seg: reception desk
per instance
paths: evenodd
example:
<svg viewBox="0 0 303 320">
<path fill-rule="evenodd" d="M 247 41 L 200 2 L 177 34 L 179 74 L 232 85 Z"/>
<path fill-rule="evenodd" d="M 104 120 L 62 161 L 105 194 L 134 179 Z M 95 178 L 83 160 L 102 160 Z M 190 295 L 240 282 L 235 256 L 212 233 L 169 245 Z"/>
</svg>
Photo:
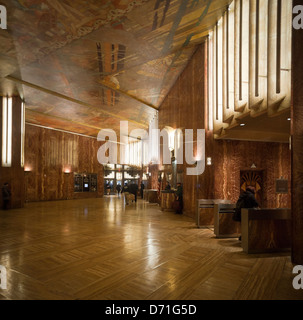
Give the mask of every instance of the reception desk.
<svg viewBox="0 0 303 320">
<path fill-rule="evenodd" d="M 262 209 L 258 210 L 254 209 L 242 209 L 242 248 L 245 253 L 257 253 L 280 252 L 289 251 L 291 247 L 291 209 Z"/>
<path fill-rule="evenodd" d="M 241 234 L 241 225 L 240 223 L 233 220 L 233 216 L 236 205 L 234 204 L 216 204 L 214 210 L 214 220 L 215 218 L 214 232 L 217 238 L 239 238 Z"/>
<path fill-rule="evenodd" d="M 143 192 L 143 199 L 146 201 L 148 201 L 148 194 L 149 190 L 148 189 L 144 189 Z"/>
<path fill-rule="evenodd" d="M 198 228 L 203 227 L 213 227 L 214 225 L 214 210 L 215 204 L 229 204 L 232 202 L 228 200 L 210 199 L 199 199 L 201 200 L 197 200 L 196 211 L 196 223 Z"/>
<path fill-rule="evenodd" d="M 150 203 L 158 203 L 158 190 L 150 189 L 145 189 L 143 192 L 143 198 L 144 200 L 149 202 Z"/>
<path fill-rule="evenodd" d="M 172 189 L 171 191 L 162 191 L 161 194 L 161 210 L 164 211 L 174 211 L 173 204 L 174 206 L 175 197 L 175 193 Z"/>
</svg>

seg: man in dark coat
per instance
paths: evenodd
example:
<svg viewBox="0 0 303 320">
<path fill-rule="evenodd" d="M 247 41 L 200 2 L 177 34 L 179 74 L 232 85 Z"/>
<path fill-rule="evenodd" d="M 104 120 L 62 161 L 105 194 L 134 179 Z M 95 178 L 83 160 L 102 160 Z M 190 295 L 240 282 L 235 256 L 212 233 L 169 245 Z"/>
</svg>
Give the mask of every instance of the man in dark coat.
<svg viewBox="0 0 303 320">
<path fill-rule="evenodd" d="M 131 194 L 135 195 L 135 202 L 137 202 L 138 189 L 139 189 L 138 185 L 134 183 L 132 183 L 131 185 L 130 183 L 128 190 L 129 188 L 129 193 L 131 193 Z"/>
<path fill-rule="evenodd" d="M 242 208 L 253 209 L 251 208 L 256 208 L 260 207 L 260 206 L 255 197 L 255 188 L 250 186 L 248 187 L 247 187 L 245 192 L 241 194 L 237 202 L 234 217 L 233 216 L 234 221 L 242 222 L 241 221 L 241 212 Z"/>
<path fill-rule="evenodd" d="M 172 190 L 171 189 L 171 186 L 169 182 L 167 180 L 165 190 L 168 191 Z"/>
<path fill-rule="evenodd" d="M 118 191 L 118 196 L 120 196 L 121 189 L 121 185 L 119 183 L 116 187 L 117 193 Z"/>
</svg>

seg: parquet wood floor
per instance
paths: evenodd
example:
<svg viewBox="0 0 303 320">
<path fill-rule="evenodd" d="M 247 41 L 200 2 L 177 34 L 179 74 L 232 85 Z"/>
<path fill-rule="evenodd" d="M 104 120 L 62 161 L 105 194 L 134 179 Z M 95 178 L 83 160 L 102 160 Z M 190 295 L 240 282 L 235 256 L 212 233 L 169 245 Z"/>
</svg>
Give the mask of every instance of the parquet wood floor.
<svg viewBox="0 0 303 320">
<path fill-rule="evenodd" d="M 26 204 L 24 209 L 7 211 L 0 211 L 0 264 L 7 268 L 7 290 L 0 290 L 0 300 L 72 300 L 76 299 L 85 300 L 230 300 L 303 300 L 303 290 L 297 291 L 292 288 L 293 275 L 290 254 L 245 255 L 237 239 L 216 239 L 212 229 L 197 229 L 193 220 L 189 217 L 177 215 L 171 212 L 162 212 L 159 207 L 140 200 L 137 205 L 133 204 L 125 208 L 121 199 L 114 197 L 107 197 L 100 199 L 33 203 Z"/>
</svg>

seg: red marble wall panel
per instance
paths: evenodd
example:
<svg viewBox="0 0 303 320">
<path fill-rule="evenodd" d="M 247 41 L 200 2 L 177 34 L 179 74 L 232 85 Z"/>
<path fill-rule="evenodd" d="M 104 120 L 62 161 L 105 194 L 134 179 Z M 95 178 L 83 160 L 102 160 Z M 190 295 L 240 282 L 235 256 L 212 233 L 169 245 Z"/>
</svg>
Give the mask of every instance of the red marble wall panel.
<svg viewBox="0 0 303 320">
<path fill-rule="evenodd" d="M 291 154 L 288 144 L 238 141 L 214 141 L 215 156 L 213 166 L 215 180 L 214 197 L 217 198 L 230 200 L 234 202 L 238 199 L 240 192 L 240 172 L 243 170 L 252 170 L 251 167 L 254 163 L 258 170 L 263 170 L 263 202 L 262 206 L 265 208 L 291 208 Z M 289 180 L 289 194 L 276 194 L 276 180 L 282 178 Z"/>
<path fill-rule="evenodd" d="M 98 149 L 101 145 L 95 139 L 48 129 L 27 125 L 26 128 L 25 151 L 25 179 L 26 201 L 42 201 L 71 199 L 93 197 L 102 197 L 104 192 L 103 171 L 103 166 L 98 163 L 97 156 Z M 98 174 L 98 192 L 94 193 L 74 193 L 74 173 L 94 173 Z"/>
</svg>

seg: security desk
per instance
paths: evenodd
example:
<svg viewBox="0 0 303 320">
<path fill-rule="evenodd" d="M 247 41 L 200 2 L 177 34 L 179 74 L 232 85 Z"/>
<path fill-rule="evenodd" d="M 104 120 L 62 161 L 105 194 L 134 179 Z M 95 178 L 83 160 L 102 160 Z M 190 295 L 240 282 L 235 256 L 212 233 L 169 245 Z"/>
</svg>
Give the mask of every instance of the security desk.
<svg viewBox="0 0 303 320">
<path fill-rule="evenodd" d="M 280 252 L 289 251 L 291 248 L 291 209 L 242 209 L 242 247 L 245 253 L 257 253 Z"/>
<path fill-rule="evenodd" d="M 235 222 L 233 219 L 233 215 L 235 210 L 236 205 L 234 204 L 215 204 L 214 211 L 214 218 L 215 222 L 214 227 L 214 232 L 217 238 L 236 238 L 240 237 L 241 233 L 241 225 L 239 222 Z"/>
<path fill-rule="evenodd" d="M 228 204 L 232 202 L 228 200 L 210 199 L 199 199 L 198 201 L 197 199 L 196 212 L 196 223 L 198 228 L 203 227 L 213 227 L 214 225 L 214 208 L 215 204 L 224 203 Z"/>
</svg>

